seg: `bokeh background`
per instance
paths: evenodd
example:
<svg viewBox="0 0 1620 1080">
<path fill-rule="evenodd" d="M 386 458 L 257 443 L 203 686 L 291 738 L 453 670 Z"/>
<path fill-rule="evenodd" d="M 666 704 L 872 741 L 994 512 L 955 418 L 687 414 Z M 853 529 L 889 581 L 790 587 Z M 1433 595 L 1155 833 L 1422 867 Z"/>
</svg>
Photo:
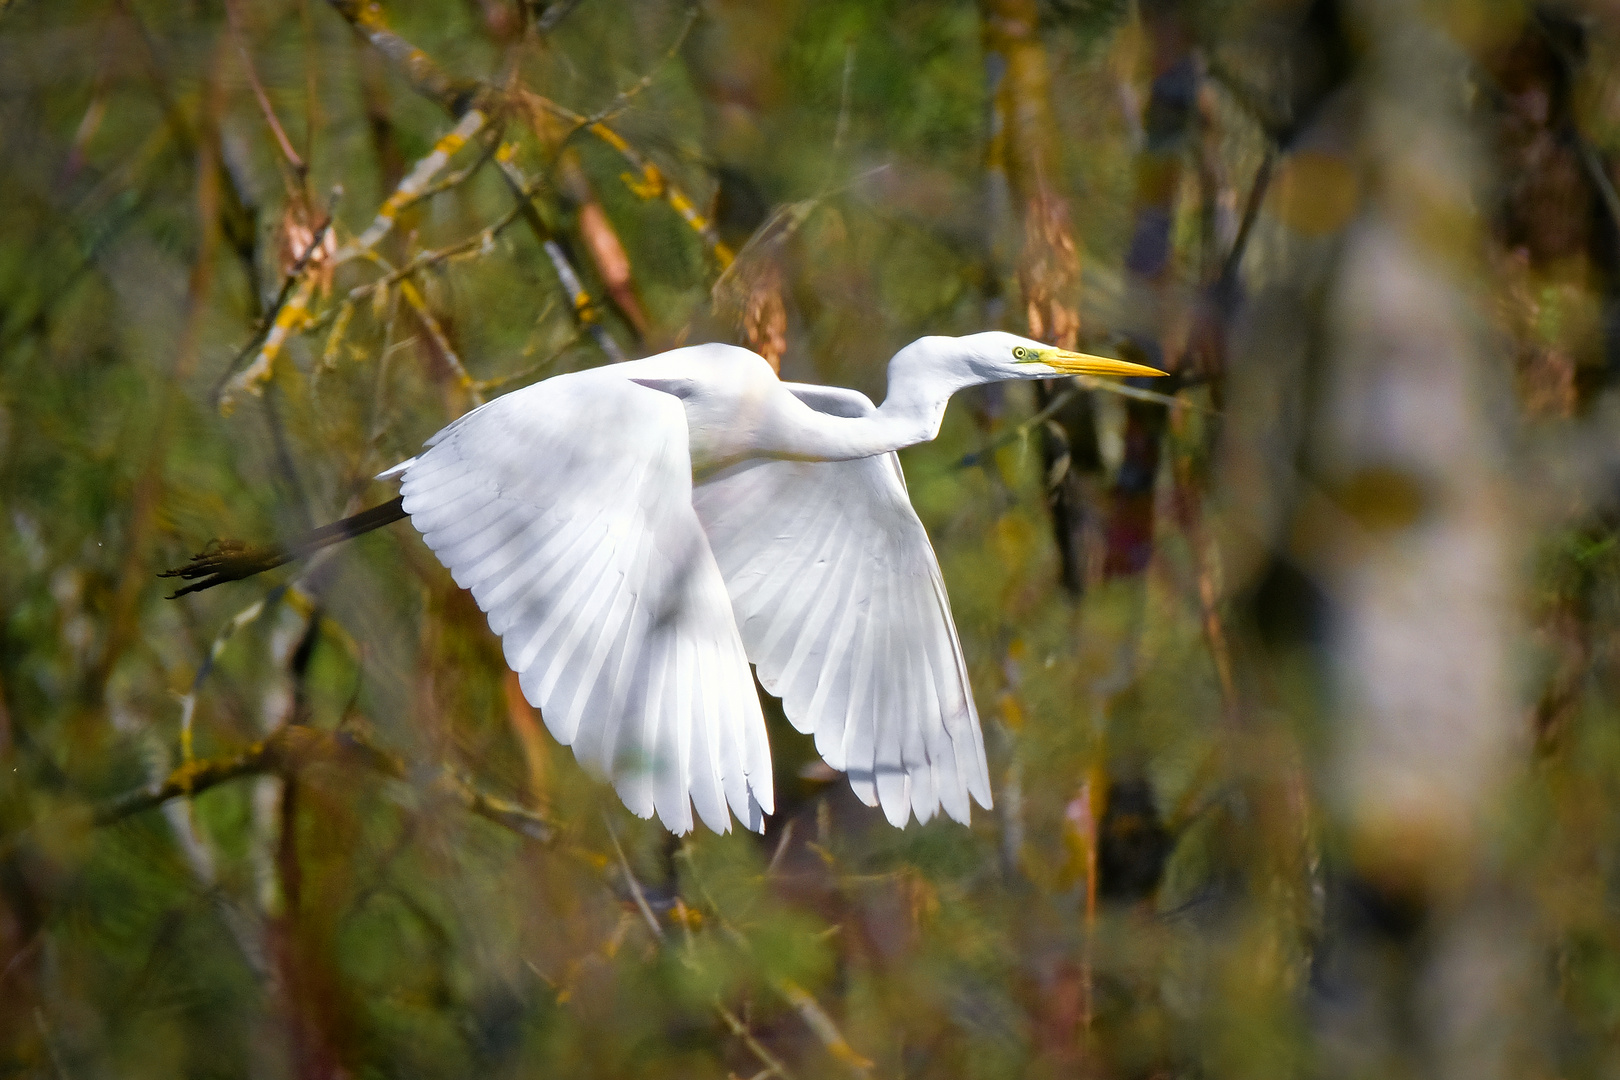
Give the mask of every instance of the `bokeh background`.
<svg viewBox="0 0 1620 1080">
<path fill-rule="evenodd" d="M 1620 1074 L 1620 413 L 1620 15 L 1596 0 L 551 0 L 0 0 L 0 1075 L 33 1077 L 1050 1076 L 1612 1077 Z M 219 538 L 271 544 L 394 496 L 370 478 L 476 402 L 542 377 L 706 339 L 750 344 L 791 377 L 883 393 L 885 359 L 914 336 L 999 328 L 1164 366 L 1157 402 L 1057 380 L 960 394 L 936 443 L 903 454 L 912 495 L 940 553 L 989 743 L 996 810 L 894 831 L 771 710 L 780 809 L 764 835 L 666 837 L 584 773 L 523 701 L 478 610 L 404 524 L 303 563 L 170 602 L 157 574 Z"/>
</svg>

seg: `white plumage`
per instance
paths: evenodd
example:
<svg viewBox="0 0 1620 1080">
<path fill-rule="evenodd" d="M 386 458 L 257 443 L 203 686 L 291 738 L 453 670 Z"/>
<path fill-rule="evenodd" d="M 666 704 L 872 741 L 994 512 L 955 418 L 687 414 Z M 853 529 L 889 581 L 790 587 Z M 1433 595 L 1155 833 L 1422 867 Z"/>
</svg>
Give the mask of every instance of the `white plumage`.
<svg viewBox="0 0 1620 1080">
<path fill-rule="evenodd" d="M 925 337 L 890 362 L 890 392 L 881 410 L 855 391 L 781 383 L 763 359 L 743 349 L 711 344 L 545 380 L 475 409 L 428 440 L 426 451 L 381 475 L 401 477 L 404 510 L 458 585 L 470 590 L 551 732 L 589 768 L 610 778 L 629 809 L 680 833 L 692 828 L 692 809 L 713 831 L 728 831 L 731 815 L 757 832 L 774 806 L 769 748 L 749 662 L 798 730 L 814 735 L 818 752 L 897 827 L 944 812 L 967 824 L 970 799 L 992 806 L 983 740 L 940 569 L 908 497 L 895 449 L 933 438 L 951 392 L 975 382 L 1062 374 L 1159 374 L 1152 369 L 1053 349 L 996 331 L 958 339 Z"/>
</svg>

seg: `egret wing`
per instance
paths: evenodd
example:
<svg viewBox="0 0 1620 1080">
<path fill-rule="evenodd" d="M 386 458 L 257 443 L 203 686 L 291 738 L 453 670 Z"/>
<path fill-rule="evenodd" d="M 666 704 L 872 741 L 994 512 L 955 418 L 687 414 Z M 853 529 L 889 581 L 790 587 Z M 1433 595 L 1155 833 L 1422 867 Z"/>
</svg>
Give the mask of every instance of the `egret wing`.
<svg viewBox="0 0 1620 1080">
<path fill-rule="evenodd" d="M 924 822 L 941 806 L 955 821 L 968 822 L 970 796 L 988 809 L 991 797 L 982 736 L 940 569 L 924 529 L 910 503 L 897 457 L 893 454 L 842 462 L 748 461 L 718 473 L 695 486 L 694 503 L 728 588 L 742 640 L 764 688 L 781 698 L 786 715 L 798 730 L 814 735 L 818 751 L 831 767 L 847 772 L 855 792 L 869 805 L 881 805 L 890 821 L 902 827 L 912 811 Z M 820 411 L 849 416 L 874 411 L 870 401 L 854 391 L 789 384 L 789 390 Z"/>
<path fill-rule="evenodd" d="M 402 474 L 403 506 L 431 549 L 484 610 L 529 701 L 539 708 L 548 727 L 588 767 L 610 776 L 628 808 L 681 834 L 692 827 L 692 808 L 716 832 L 729 830 L 728 806 L 747 827 L 759 831 L 773 804 L 772 775 L 762 715 L 724 585 L 691 502 L 692 482 L 685 414 L 677 398 L 593 371 L 554 379 L 496 399 L 434 436 L 427 450 L 384 475 Z"/>
</svg>

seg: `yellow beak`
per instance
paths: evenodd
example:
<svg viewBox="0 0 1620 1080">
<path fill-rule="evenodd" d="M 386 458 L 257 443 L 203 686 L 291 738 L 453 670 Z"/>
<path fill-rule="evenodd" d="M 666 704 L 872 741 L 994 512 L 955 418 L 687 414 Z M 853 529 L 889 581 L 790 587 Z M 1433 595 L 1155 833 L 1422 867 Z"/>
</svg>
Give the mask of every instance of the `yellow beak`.
<svg viewBox="0 0 1620 1080">
<path fill-rule="evenodd" d="M 1053 348 L 1046 348 L 1025 357 L 1018 362 L 1044 364 L 1065 375 L 1115 376 L 1163 376 L 1168 373 L 1152 367 L 1111 358 Z"/>
</svg>

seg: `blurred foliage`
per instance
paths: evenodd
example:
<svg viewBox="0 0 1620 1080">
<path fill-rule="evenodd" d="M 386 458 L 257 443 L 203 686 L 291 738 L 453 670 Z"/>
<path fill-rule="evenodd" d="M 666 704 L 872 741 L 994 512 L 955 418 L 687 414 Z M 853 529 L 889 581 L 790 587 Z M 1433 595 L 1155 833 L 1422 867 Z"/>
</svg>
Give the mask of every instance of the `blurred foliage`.
<svg viewBox="0 0 1620 1080">
<path fill-rule="evenodd" d="M 1614 1076 L 1620 1069 L 1620 571 L 1613 399 L 1620 372 L 1620 22 L 1602 5 L 1353 0 L 699 0 L 186 0 L 0 0 L 0 1076 L 55 1076 Z M 939 550 L 990 746 L 997 811 L 895 831 L 816 766 L 811 742 L 772 715 L 779 811 L 765 834 L 668 838 L 583 772 L 523 701 L 477 608 L 403 524 L 269 575 L 170 602 L 155 575 L 220 536 L 275 542 L 393 497 L 373 476 L 478 401 L 542 377 L 704 339 L 751 344 L 793 378 L 882 393 L 886 358 L 915 336 L 1001 327 L 1156 361 L 1176 373 L 1174 409 L 1069 385 L 992 387 L 959 396 L 939 440 L 903 455 L 913 498 Z M 1439 690 L 1356 644 L 1383 552 L 1417 585 L 1482 550 L 1503 552 L 1498 575 L 1439 594 L 1458 636 L 1415 631 L 1403 649 L 1464 648 L 1483 617 L 1504 647 L 1436 670 Z M 1412 713 L 1438 809 L 1393 788 L 1386 822 L 1357 801 L 1361 718 L 1420 690 L 1478 713 L 1482 738 L 1438 708 Z M 1450 283 L 1461 332 L 1356 312 L 1359 255 L 1382 227 L 1426 254 L 1418 280 L 1387 255 L 1372 279 Z M 1403 358 L 1456 352 L 1463 422 L 1388 378 L 1356 381 L 1357 334 L 1375 331 Z M 1393 439 L 1405 401 L 1441 445 L 1429 472 Z M 1425 528 L 1462 521 L 1432 562 Z"/>
</svg>

